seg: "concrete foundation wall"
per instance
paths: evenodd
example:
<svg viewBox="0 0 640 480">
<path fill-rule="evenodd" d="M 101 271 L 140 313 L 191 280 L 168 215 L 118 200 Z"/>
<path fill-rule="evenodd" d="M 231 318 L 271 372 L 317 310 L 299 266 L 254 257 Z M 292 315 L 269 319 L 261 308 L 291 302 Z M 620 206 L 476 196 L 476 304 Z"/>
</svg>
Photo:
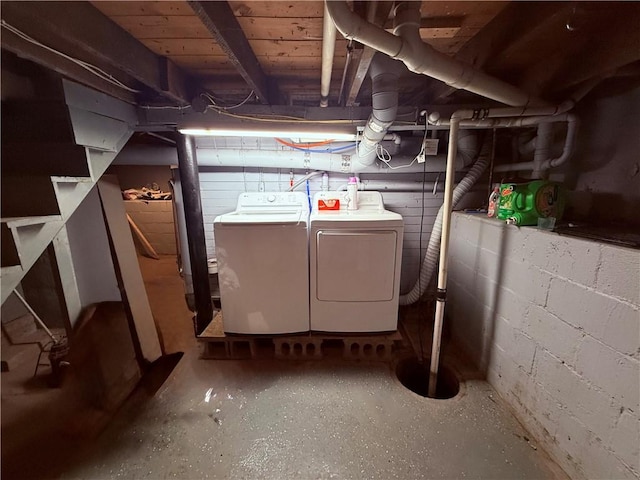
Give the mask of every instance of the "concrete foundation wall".
<svg viewBox="0 0 640 480">
<path fill-rule="evenodd" d="M 447 311 L 454 341 L 478 363 L 490 382 L 517 413 L 520 419 L 573 478 L 640 478 L 640 251 L 563 236 L 529 227 L 517 228 L 481 216 L 453 213 Z"/>
<path fill-rule="evenodd" d="M 174 255 L 177 253 L 176 246 L 172 201 L 157 200 L 151 201 L 130 200 L 124 202 L 126 211 L 131 217 L 151 244 L 158 254 Z"/>
</svg>

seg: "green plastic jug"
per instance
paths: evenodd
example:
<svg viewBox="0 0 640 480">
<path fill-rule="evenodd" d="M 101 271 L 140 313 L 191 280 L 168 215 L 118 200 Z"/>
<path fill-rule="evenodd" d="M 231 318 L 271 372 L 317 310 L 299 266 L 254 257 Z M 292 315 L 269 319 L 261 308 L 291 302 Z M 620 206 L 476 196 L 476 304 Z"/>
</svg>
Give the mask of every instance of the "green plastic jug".
<svg viewBox="0 0 640 480">
<path fill-rule="evenodd" d="M 517 225 L 537 225 L 539 218 L 553 217 L 558 221 L 564 212 L 565 200 L 564 190 L 561 184 L 542 180 L 538 180 L 526 183 L 506 183 L 500 185 L 500 197 L 498 211 L 498 218 Z"/>
</svg>

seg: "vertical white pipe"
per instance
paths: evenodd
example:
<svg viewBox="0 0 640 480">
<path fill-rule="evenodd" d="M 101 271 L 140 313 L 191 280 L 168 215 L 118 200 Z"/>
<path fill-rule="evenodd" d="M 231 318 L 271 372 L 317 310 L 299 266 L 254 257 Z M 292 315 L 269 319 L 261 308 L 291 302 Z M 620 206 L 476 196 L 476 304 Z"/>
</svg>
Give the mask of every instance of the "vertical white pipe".
<svg viewBox="0 0 640 480">
<path fill-rule="evenodd" d="M 540 123 L 537 128 L 537 132 L 533 162 L 533 168 L 531 176 L 532 179 L 537 179 L 542 178 L 543 171 L 542 168 L 543 163 L 550 158 L 550 149 L 552 140 L 553 126 L 551 123 Z"/>
<path fill-rule="evenodd" d="M 329 96 L 333 63 L 335 50 L 336 34 L 337 31 L 334 23 L 328 12 L 326 1 L 324 7 L 323 31 L 322 54 L 321 77 L 321 96 L 320 107 L 327 107 L 329 103 Z"/>
<path fill-rule="evenodd" d="M 454 114 L 451 118 L 449 143 L 445 183 L 442 230 L 440 246 L 439 267 L 437 288 L 435 318 L 428 389 L 428 397 L 435 397 L 437 384 L 442 330 L 446 297 L 449 237 L 451 220 L 451 210 L 453 195 L 453 187 L 455 175 L 455 162 L 457 154 L 457 144 L 460 119 Z"/>
</svg>

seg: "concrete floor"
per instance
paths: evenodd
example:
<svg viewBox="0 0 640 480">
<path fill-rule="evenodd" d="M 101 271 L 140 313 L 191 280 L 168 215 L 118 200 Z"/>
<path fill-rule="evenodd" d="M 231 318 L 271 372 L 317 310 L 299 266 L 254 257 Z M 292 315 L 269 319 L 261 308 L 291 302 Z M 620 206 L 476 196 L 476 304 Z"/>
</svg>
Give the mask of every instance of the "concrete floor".
<svg viewBox="0 0 640 480">
<path fill-rule="evenodd" d="M 2 394 L 3 478 L 61 478 L 65 479 L 140 478 L 245 478 L 249 479 L 366 478 L 524 478 L 566 478 L 563 472 L 532 441 L 492 388 L 462 362 L 448 356 L 447 363 L 465 379 L 458 396 L 447 401 L 422 398 L 400 385 L 390 364 L 337 361 L 227 361 L 201 360 L 173 258 L 165 257 L 158 261 L 140 258 L 151 303 L 167 352 L 185 352 L 162 386 L 154 380 L 162 381 L 172 366 L 170 357 L 167 369 L 160 367 L 142 385 L 97 437 L 87 432 L 99 429 L 102 423 L 86 413 L 80 420 L 43 429 L 39 438 L 26 437 L 19 425 L 32 426 L 36 418 L 49 418 L 48 423 L 55 424 L 50 408 L 34 407 L 37 402 L 25 401 L 30 395 L 48 395 L 56 403 L 64 403 L 64 389 L 42 393 L 35 388 L 6 397 L 4 373 Z M 5 418 L 6 405 L 12 418 Z"/>
</svg>

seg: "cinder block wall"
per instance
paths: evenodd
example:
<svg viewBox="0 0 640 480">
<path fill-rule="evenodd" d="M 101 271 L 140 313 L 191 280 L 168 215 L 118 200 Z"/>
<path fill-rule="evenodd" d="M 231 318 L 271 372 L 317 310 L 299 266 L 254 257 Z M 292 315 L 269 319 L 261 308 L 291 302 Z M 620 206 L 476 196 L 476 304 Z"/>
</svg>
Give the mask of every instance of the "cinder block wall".
<svg viewBox="0 0 640 480">
<path fill-rule="evenodd" d="M 640 251 L 559 235 L 529 227 L 520 228 L 481 216 L 453 213 L 447 311 L 454 342 L 469 354 L 486 374 L 488 380 L 516 412 L 527 427 L 573 478 L 640 478 Z"/>
<path fill-rule="evenodd" d="M 124 202 L 126 211 L 137 225 L 151 244 L 158 254 L 174 255 L 177 253 L 174 229 L 174 222 L 172 206 L 172 201 L 157 200 L 151 201 L 129 200 Z"/>
</svg>

